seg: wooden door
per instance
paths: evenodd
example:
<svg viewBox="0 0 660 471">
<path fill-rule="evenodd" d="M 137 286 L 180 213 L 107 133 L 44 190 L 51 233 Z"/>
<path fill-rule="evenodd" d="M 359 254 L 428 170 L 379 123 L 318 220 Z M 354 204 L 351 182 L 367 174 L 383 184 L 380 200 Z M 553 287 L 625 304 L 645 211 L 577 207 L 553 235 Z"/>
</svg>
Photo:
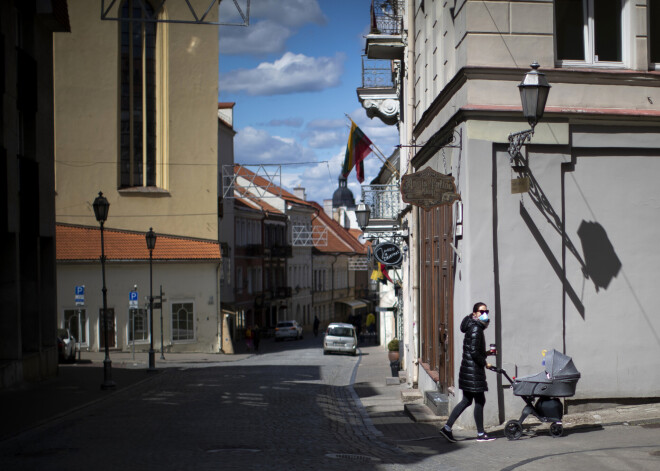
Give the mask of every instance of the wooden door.
<svg viewBox="0 0 660 471">
<path fill-rule="evenodd" d="M 452 231 L 452 206 L 441 206 L 426 212 L 420 211 L 421 255 L 422 259 L 420 276 L 421 288 L 420 323 L 423 329 L 421 339 L 422 361 L 437 381 L 441 392 L 446 392 L 448 387 L 453 386 L 453 276 L 454 272 L 453 253 L 450 244 L 453 240 Z"/>
</svg>

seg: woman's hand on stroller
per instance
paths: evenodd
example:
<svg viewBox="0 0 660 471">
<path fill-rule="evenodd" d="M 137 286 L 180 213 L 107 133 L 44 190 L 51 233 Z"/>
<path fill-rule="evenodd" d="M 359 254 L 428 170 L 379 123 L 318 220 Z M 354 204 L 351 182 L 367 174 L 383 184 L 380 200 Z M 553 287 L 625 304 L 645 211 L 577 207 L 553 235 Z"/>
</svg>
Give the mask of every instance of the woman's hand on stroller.
<svg viewBox="0 0 660 471">
<path fill-rule="evenodd" d="M 498 368 L 494 365 L 492 365 L 489 363 L 487 363 L 486 366 L 486 368 L 492 371 L 497 372 L 498 372 Z"/>
</svg>

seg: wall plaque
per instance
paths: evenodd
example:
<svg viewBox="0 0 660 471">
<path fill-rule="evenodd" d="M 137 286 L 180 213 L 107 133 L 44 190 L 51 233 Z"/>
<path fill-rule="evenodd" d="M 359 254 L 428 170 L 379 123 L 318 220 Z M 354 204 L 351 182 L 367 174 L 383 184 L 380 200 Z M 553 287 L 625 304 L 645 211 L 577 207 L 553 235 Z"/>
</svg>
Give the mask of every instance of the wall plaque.
<svg viewBox="0 0 660 471">
<path fill-rule="evenodd" d="M 373 254 L 376 260 L 384 265 L 389 266 L 397 266 L 401 263 L 403 256 L 400 248 L 395 244 L 391 242 L 384 242 L 377 245 L 373 250 Z"/>
<path fill-rule="evenodd" d="M 420 171 L 412 174 L 403 175 L 401 182 L 401 193 L 403 201 L 422 208 L 427 211 L 437 206 L 451 204 L 455 201 L 460 200 L 460 195 L 457 194 L 453 176 L 442 174 L 428 167 Z"/>
</svg>

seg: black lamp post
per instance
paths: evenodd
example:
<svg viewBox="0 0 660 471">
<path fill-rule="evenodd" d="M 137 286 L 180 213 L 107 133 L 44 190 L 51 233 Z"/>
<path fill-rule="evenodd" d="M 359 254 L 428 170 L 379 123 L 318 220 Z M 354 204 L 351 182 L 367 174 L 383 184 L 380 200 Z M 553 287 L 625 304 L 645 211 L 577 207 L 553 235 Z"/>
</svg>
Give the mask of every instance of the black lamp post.
<svg viewBox="0 0 660 471">
<path fill-rule="evenodd" d="M 542 118 L 549 93 L 551 87 L 544 74 L 538 71 L 539 65 L 536 61 L 531 64 L 532 69 L 525 76 L 520 84 L 518 85 L 520 93 L 523 111 L 523 116 L 527 119 L 531 129 L 510 134 L 508 138 L 509 140 L 509 153 L 512 160 L 516 158 L 525 142 L 531 139 L 534 133 L 534 129 L 536 125 Z"/>
<path fill-rule="evenodd" d="M 363 203 L 359 203 L 355 211 L 356 218 L 359 226 L 363 231 L 368 226 L 370 218 L 370 213 L 371 213 L 370 209 L 366 204 L 362 202 Z"/>
<path fill-rule="evenodd" d="M 108 326 L 107 311 L 107 291 L 105 279 L 105 265 L 104 242 L 104 223 L 107 219 L 109 208 L 109 202 L 100 191 L 93 203 L 93 207 L 96 219 L 100 224 L 101 243 L 102 289 L 103 311 L 103 330 L 105 347 L 104 372 L 104 381 L 100 388 L 104 390 L 113 388 L 117 385 L 112 379 L 111 368 L 111 361 L 109 355 Z"/>
<path fill-rule="evenodd" d="M 152 271 L 153 251 L 155 247 L 157 236 L 151 227 L 150 229 L 146 234 L 146 241 L 149 252 L 150 280 L 149 312 L 150 332 L 149 366 L 147 370 L 151 372 L 156 371 L 155 364 L 155 353 L 153 347 L 153 284 Z"/>
</svg>

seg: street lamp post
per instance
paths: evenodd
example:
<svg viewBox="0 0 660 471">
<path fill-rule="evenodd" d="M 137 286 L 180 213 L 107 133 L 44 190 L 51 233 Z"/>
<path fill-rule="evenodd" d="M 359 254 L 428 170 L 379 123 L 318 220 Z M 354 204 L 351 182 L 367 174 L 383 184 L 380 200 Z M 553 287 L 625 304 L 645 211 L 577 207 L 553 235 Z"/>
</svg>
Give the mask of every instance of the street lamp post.
<svg viewBox="0 0 660 471">
<path fill-rule="evenodd" d="M 512 162 L 517 158 L 523 145 L 533 136 L 535 127 L 542 117 L 551 86 L 548 82 L 543 73 L 538 72 L 539 65 L 536 61 L 531 64 L 532 69 L 525 76 L 522 81 L 518 86 L 520 93 L 523 111 L 523 116 L 527 119 L 531 129 L 513 133 L 508 136 L 509 143 L 509 147 L 508 151 L 511 158 Z"/>
<path fill-rule="evenodd" d="M 101 389 L 105 390 L 114 388 L 117 384 L 112 380 L 111 363 L 109 352 L 107 306 L 107 291 L 105 277 L 104 231 L 104 223 L 107 219 L 109 208 L 109 202 L 100 191 L 93 203 L 93 207 L 96 219 L 100 224 L 101 246 L 102 288 L 103 316 L 103 331 L 105 347 L 105 358 L 103 363 L 104 367 L 104 381 L 101 386 Z"/>
<path fill-rule="evenodd" d="M 148 371 L 152 372 L 156 371 L 155 364 L 155 354 L 153 346 L 153 282 L 152 271 L 153 251 L 155 247 L 157 236 L 151 227 L 146 236 L 146 241 L 149 252 L 150 282 L 149 311 L 150 333 L 149 368 L 148 366 Z"/>
</svg>

